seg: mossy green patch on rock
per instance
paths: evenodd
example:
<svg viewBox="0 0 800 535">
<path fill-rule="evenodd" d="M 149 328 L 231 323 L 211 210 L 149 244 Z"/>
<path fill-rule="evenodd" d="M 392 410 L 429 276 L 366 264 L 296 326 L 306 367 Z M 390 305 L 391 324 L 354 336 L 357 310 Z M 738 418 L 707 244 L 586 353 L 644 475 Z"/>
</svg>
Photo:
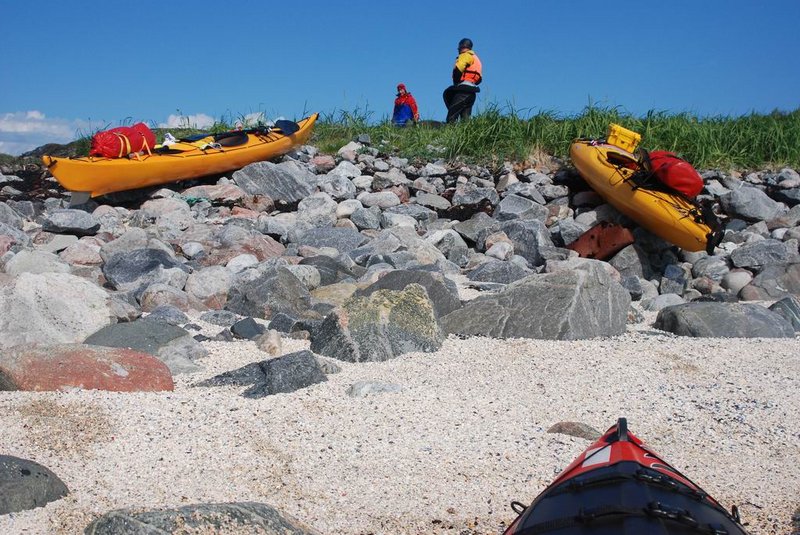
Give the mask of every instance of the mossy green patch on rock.
<svg viewBox="0 0 800 535">
<path fill-rule="evenodd" d="M 343 360 L 358 362 L 367 361 L 384 361 L 405 353 L 415 351 L 429 352 L 438 350 L 443 343 L 444 335 L 437 323 L 432 303 L 423 287 L 417 284 L 411 284 L 403 291 L 379 290 L 366 297 L 353 296 L 324 321 L 319 331 L 312 340 L 312 351 Z"/>
</svg>

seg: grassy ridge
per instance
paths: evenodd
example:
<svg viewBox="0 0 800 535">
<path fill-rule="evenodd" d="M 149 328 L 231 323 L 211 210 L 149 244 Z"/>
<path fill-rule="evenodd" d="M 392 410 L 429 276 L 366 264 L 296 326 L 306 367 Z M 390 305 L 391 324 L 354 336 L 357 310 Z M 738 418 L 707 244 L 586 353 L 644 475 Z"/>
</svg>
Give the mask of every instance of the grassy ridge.
<svg viewBox="0 0 800 535">
<path fill-rule="evenodd" d="M 688 113 L 670 113 L 662 111 L 651 111 L 641 118 L 617 109 L 590 106 L 574 116 L 563 116 L 551 111 L 541 111 L 534 114 L 490 104 L 487 109 L 463 124 L 443 125 L 422 124 L 416 127 L 398 128 L 392 126 L 385 120 L 378 122 L 372 120 L 372 113 L 366 110 L 344 111 L 327 114 L 317 123 L 312 140 L 323 152 L 333 153 L 360 134 L 369 134 L 373 143 L 385 152 L 409 158 L 441 158 L 488 164 L 539 159 L 545 154 L 567 159 L 570 144 L 574 139 L 584 137 L 600 138 L 604 136 L 610 123 L 616 123 L 642 134 L 642 146 L 651 150 L 658 149 L 674 151 L 700 169 L 714 168 L 742 170 L 776 168 L 788 166 L 800 169 L 800 110 L 733 117 L 728 116 L 698 117 Z M 219 132 L 230 130 L 234 121 L 233 116 L 219 120 L 205 132 Z M 74 142 L 76 154 L 87 155 L 92 131 Z M 188 127 L 168 129 L 176 138 L 200 132 Z M 160 142 L 167 129 L 154 129 Z M 0 164 L 14 162 L 14 157 L 6 156 L 7 162 L 0 156 Z M 247 127 L 254 126 L 239 118 Z"/>
<path fill-rule="evenodd" d="M 651 111 L 643 117 L 637 117 L 612 108 L 587 107 L 579 114 L 566 117 L 547 111 L 525 116 L 516 110 L 492 106 L 466 123 L 436 128 L 424 125 L 406 128 L 396 128 L 385 122 L 372 124 L 368 113 L 356 111 L 328 115 L 316 126 L 313 140 L 323 151 L 333 152 L 359 134 L 366 133 L 371 136 L 373 144 L 382 144 L 394 153 L 409 157 L 440 157 L 482 162 L 510 160 L 521 161 L 536 153 L 545 153 L 566 159 L 571 141 L 581 137 L 604 137 L 609 123 L 617 123 L 642 134 L 644 148 L 674 151 L 699 168 L 750 169 L 786 166 L 800 167 L 800 109 L 788 113 L 777 112 L 767 115 L 754 114 L 738 117 L 723 116 L 699 118 L 688 113 L 671 114 L 666 112 Z"/>
</svg>

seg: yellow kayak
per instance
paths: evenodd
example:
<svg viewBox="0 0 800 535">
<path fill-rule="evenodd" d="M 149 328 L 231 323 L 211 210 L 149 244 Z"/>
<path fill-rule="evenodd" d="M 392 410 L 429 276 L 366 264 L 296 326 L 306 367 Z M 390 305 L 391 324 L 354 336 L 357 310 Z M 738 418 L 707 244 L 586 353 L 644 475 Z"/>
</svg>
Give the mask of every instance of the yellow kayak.
<svg viewBox="0 0 800 535">
<path fill-rule="evenodd" d="M 570 146 L 570 156 L 579 173 L 596 192 L 617 209 L 657 236 L 688 251 L 708 251 L 711 255 L 722 236 L 711 210 L 680 194 L 637 181 L 638 160 L 632 153 L 613 145 L 590 140 L 577 140 Z"/>
<path fill-rule="evenodd" d="M 190 142 L 183 142 L 157 149 L 151 152 L 122 158 L 93 157 L 63 158 L 46 155 L 41 158 L 52 174 L 65 189 L 92 197 L 110 193 L 158 185 L 236 170 L 254 162 L 266 160 L 282 155 L 309 139 L 318 113 L 297 122 L 299 129 L 288 136 L 279 129 L 259 129 L 221 134 Z"/>
</svg>

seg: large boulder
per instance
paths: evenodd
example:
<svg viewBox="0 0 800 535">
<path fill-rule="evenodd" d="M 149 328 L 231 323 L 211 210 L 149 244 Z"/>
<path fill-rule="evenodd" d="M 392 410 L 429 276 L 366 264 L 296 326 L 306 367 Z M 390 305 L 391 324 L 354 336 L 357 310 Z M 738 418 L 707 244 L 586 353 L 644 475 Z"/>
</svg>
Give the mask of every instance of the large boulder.
<svg viewBox="0 0 800 535">
<path fill-rule="evenodd" d="M 112 288 L 119 290 L 130 290 L 145 287 L 152 283 L 159 282 L 168 284 L 182 289 L 191 270 L 161 249 L 149 248 L 143 248 L 127 252 L 122 252 L 111 255 L 102 267 L 103 274 Z"/>
<path fill-rule="evenodd" d="M 47 273 L 37 274 L 23 273 L 4 284 L 0 284 L 0 349 L 24 343 L 67 343 L 82 342 L 86 336 L 103 327 L 117 321 L 117 313 L 113 302 L 105 290 L 83 278 L 65 273 Z"/>
<path fill-rule="evenodd" d="M 725 194 L 720 197 L 720 204 L 727 215 L 750 221 L 769 221 L 780 215 L 784 211 L 785 207 L 780 203 L 773 200 L 765 193 L 759 189 L 754 187 L 742 186 Z"/>
<path fill-rule="evenodd" d="M 0 455 L 0 516 L 45 506 L 48 503 L 65 497 L 69 492 L 65 484 L 49 469 L 33 461 L 7 455 Z"/>
<path fill-rule="evenodd" d="M 292 162 L 285 162 L 278 164 L 270 162 L 255 162 L 233 173 L 232 178 L 235 183 L 248 194 L 253 195 L 259 194 L 268 196 L 275 201 L 290 204 L 296 203 L 314 193 L 316 189 L 316 177 L 309 171 Z"/>
<path fill-rule="evenodd" d="M 794 296 L 788 296 L 776 302 L 769 307 L 769 310 L 777 313 L 782 316 L 791 323 L 795 331 L 800 331 L 800 299 Z"/>
<path fill-rule="evenodd" d="M 68 234 L 80 236 L 89 235 L 94 235 L 100 227 L 100 222 L 95 219 L 91 214 L 77 209 L 57 209 L 45 215 L 42 224 L 43 230 L 50 232 L 61 234 Z"/>
<path fill-rule="evenodd" d="M 281 393 L 289 393 L 328 380 L 316 357 L 311 351 L 303 350 L 276 358 L 252 363 L 236 370 L 225 372 L 195 385 L 200 387 L 231 385 L 240 386 L 251 386 L 242 395 L 248 398 L 260 398 L 270 395 Z"/>
<path fill-rule="evenodd" d="M 758 273 L 751 282 L 741 289 L 739 295 L 743 300 L 764 300 L 779 299 L 791 295 L 800 296 L 800 262 L 786 265 L 777 264 L 768 266 Z"/>
<path fill-rule="evenodd" d="M 683 336 L 698 337 L 735 337 L 794 338 L 794 330 L 790 322 L 780 315 L 760 305 L 749 304 L 708 302 L 692 302 L 664 308 L 660 311 L 653 327 Z"/>
<path fill-rule="evenodd" d="M 32 250 L 25 249 L 18 252 L 5 264 L 5 272 L 11 275 L 18 275 L 22 273 L 70 273 L 71 269 L 69 264 L 51 252 Z"/>
<path fill-rule="evenodd" d="M 499 293 L 479 297 L 469 302 L 465 306 L 441 319 L 442 328 L 445 332 L 465 336 L 485 336 L 497 338 L 532 338 L 570 340 L 619 335 L 625 332 L 628 310 L 631 302 L 629 293 L 602 268 L 593 264 L 585 264 L 581 269 L 551 273 L 531 275 L 513 283 Z"/>
<path fill-rule="evenodd" d="M 191 336 L 189 332 L 180 327 L 159 321 L 143 319 L 132 322 L 111 325 L 99 330 L 86 338 L 85 343 L 94 345 L 121 348 L 128 348 L 155 356 L 167 366 L 172 374 L 191 373 L 202 369 L 195 361 L 206 356 L 207 352 L 201 344 Z"/>
<path fill-rule="evenodd" d="M 79 344 L 62 344 L 52 345 L 24 344 L 0 351 L 0 390 L 49 391 L 76 388 L 124 392 L 139 391 L 173 391 L 172 375 L 166 365 L 152 355 L 126 348 L 113 348 Z"/>
<path fill-rule="evenodd" d="M 213 533 L 219 535 L 231 535 L 245 533 L 257 533 L 261 535 L 319 535 L 317 531 L 268 505 L 252 502 L 229 503 L 194 504 L 171 509 L 143 510 L 139 508 L 114 510 L 107 513 L 87 526 L 84 535 L 151 535 L 173 533 Z"/>
<path fill-rule="evenodd" d="M 756 241 L 742 246 L 734 250 L 730 255 L 731 261 L 735 267 L 753 269 L 757 270 L 773 264 L 784 264 L 791 260 L 793 256 L 785 243 L 774 239 L 765 239 Z"/>
<path fill-rule="evenodd" d="M 274 314 L 282 312 L 294 317 L 302 317 L 311 308 L 311 298 L 308 290 L 302 282 L 286 268 L 279 267 L 268 269 L 254 278 L 236 280 L 230 289 L 225 309 L 244 316 L 250 316 L 269 320 Z"/>
<path fill-rule="evenodd" d="M 394 270 L 388 272 L 379 278 L 376 282 L 365 288 L 356 292 L 356 296 L 367 297 L 379 290 L 390 290 L 399 291 L 403 290 L 411 284 L 418 284 L 425 289 L 429 298 L 433 304 L 435 314 L 437 318 L 441 317 L 461 307 L 458 291 L 456 284 L 439 273 L 417 270 Z"/>
<path fill-rule="evenodd" d="M 319 354 L 350 362 L 383 361 L 394 358 L 404 353 L 417 351 L 428 352 L 439 350 L 443 342 L 444 336 L 437 322 L 433 304 L 424 288 L 413 282 L 403 291 L 378 290 L 366 297 L 353 296 L 340 307 L 328 315 L 318 330 L 312 335 L 311 350 Z"/>
</svg>

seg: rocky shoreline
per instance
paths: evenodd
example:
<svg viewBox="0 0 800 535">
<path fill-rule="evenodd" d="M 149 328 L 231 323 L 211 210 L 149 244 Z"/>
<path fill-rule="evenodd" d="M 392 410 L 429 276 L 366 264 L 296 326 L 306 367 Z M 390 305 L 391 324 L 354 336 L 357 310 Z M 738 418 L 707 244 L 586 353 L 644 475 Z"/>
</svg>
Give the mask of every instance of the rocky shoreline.
<svg viewBox="0 0 800 535">
<path fill-rule="evenodd" d="M 0 382 L 3 427 L 12 430 L 0 442 L 0 477 L 20 466 L 64 483 L 44 492 L 15 482 L 16 498 L 0 510 L 0 528 L 72 532 L 90 524 L 87 533 L 111 533 L 120 522 L 148 522 L 168 531 L 191 516 L 202 530 L 223 517 L 233 532 L 244 523 L 296 533 L 493 533 L 512 518 L 504 503 L 536 493 L 578 453 L 584 438 L 546 432 L 553 424 L 575 418 L 599 428 L 626 410 L 681 464 L 733 483 L 722 466 L 705 465 L 702 444 L 685 444 L 671 434 L 694 419 L 717 438 L 716 454 L 755 455 L 754 449 L 777 439 L 786 444 L 785 459 L 798 454 L 797 355 L 800 320 L 800 175 L 792 169 L 733 175 L 707 169 L 702 198 L 714 204 L 727 230 L 714 255 L 681 251 L 633 224 L 604 202 L 566 165 L 528 167 L 507 162 L 497 170 L 445 162 L 414 162 L 380 153 L 362 136 L 332 155 L 319 154 L 314 146 L 301 146 L 277 162 L 260 162 L 213 181 L 185 183 L 149 191 L 117 194 L 73 208 L 54 180 L 35 167 L 2 170 L 0 189 Z M 152 448 L 154 453 L 171 459 L 179 436 L 190 431 L 199 439 L 220 441 L 221 456 L 187 437 L 207 458 L 245 477 L 244 458 L 270 465 L 258 478 L 274 479 L 275 488 L 238 483 L 208 488 L 198 474 L 218 469 L 188 456 L 195 475 L 179 476 L 188 500 L 177 499 L 166 482 L 126 500 L 117 480 L 76 475 L 87 459 L 109 468 L 106 457 L 137 456 L 137 450 L 118 451 L 108 435 L 120 435 L 119 448 Z M 788 495 L 768 498 L 762 472 L 779 466 L 767 461 L 737 467 L 754 479 L 733 489 L 702 482 L 720 500 L 751 501 L 752 533 L 788 533 L 796 503 L 798 473 L 778 485 Z M 632 227 L 635 241 L 604 261 L 582 258 L 567 246 L 602 221 Z M 231 414 L 252 426 L 261 410 L 283 415 L 263 429 L 293 435 L 286 445 L 246 436 L 236 439 L 248 454 L 222 440 L 217 424 L 236 436 L 245 431 Z M 622 378 L 651 367 L 659 371 L 639 385 L 643 403 L 625 400 L 623 382 L 600 409 L 576 409 Z M 532 418 L 525 435 L 538 437 L 535 455 L 520 447 L 510 414 L 525 419 L 525 406 Z M 372 470 L 398 497 L 392 502 L 370 490 L 363 470 Z M 51 444 L 52 414 L 63 414 L 63 452 Z M 477 445 L 461 457 L 458 444 L 434 433 L 437 421 L 463 442 Z M 448 507 L 453 486 L 467 485 L 469 498 Z M 304 448 L 321 443 L 317 431 L 334 437 L 324 455 Z M 726 369 L 726 359 L 737 359 L 763 375 Z M 337 498 L 312 480 L 315 468 L 341 495 Z M 416 466 L 444 470 L 440 487 Z M 105 485 L 115 489 L 93 506 L 87 500 Z M 153 443 L 129 432 L 146 428 L 154 421 Z M 366 505 L 368 498 L 398 511 L 381 514 Z M 387 421 L 418 436 L 392 437 Z M 415 512 L 415 485 L 430 489 Z M 596 386 L 583 364 L 595 354 Z M 566 363 L 578 370 L 570 379 L 555 372 Z M 185 507 L 166 514 L 141 511 L 163 506 Z M 408 476 L 379 461 L 389 454 Z M 159 464 L 142 451 L 145 474 Z M 444 410 L 478 426 L 466 430 Z M 328 473 L 332 459 L 349 469 Z M 774 424 L 770 429 L 753 429 L 757 419 Z M 367 508 L 370 518 L 353 518 L 355 511 Z M 547 400 L 552 409 L 529 407 Z M 480 492 L 496 503 L 487 508 Z M 190 420 L 180 409 L 190 404 Z"/>
</svg>

